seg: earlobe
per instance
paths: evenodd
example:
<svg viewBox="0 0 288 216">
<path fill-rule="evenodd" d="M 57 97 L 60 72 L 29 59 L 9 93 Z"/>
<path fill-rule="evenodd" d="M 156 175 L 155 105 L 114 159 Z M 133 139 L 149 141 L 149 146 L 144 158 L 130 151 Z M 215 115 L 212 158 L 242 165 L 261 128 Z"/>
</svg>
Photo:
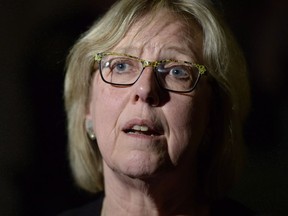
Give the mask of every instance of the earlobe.
<svg viewBox="0 0 288 216">
<path fill-rule="evenodd" d="M 88 135 L 91 140 L 96 140 L 96 136 L 93 128 L 93 121 L 90 119 L 86 118 L 85 123 L 85 125 L 86 131 Z"/>
</svg>

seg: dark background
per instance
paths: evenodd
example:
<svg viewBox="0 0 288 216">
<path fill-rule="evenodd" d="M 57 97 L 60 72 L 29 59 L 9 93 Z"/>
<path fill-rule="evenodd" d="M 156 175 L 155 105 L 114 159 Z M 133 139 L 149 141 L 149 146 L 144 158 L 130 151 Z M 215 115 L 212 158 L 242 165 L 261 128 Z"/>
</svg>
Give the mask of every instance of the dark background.
<svg viewBox="0 0 288 216">
<path fill-rule="evenodd" d="M 91 196 L 77 189 L 73 184 L 68 165 L 66 150 L 66 145 L 65 115 L 62 100 L 65 58 L 69 50 L 81 33 L 87 29 L 99 15 L 109 7 L 114 0 L 96 0 L 0 0 L 0 215 L 7 216 L 54 215 L 68 208 L 79 205 L 89 200 Z M 284 0 L 241 1 L 231 0 L 225 0 L 222 5 L 229 23 L 244 51 L 249 65 L 253 101 L 251 113 L 247 123 L 246 132 L 249 164 L 240 183 L 235 187 L 232 196 L 255 210 L 272 215 L 288 215 L 288 99 L 287 95 L 288 27 L 288 1 Z"/>
</svg>

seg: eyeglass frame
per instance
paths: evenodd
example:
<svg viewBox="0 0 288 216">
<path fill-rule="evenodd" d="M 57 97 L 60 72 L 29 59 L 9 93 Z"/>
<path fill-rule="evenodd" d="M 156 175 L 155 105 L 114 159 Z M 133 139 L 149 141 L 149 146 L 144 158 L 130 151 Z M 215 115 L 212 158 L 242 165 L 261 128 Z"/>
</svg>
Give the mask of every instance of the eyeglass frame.
<svg viewBox="0 0 288 216">
<path fill-rule="evenodd" d="M 98 63 L 99 65 L 100 76 L 105 83 L 117 86 L 131 86 L 135 84 L 141 76 L 143 72 L 146 67 L 151 67 L 153 68 L 153 72 L 157 73 L 156 67 L 160 64 L 170 62 L 181 63 L 190 65 L 196 67 L 198 70 L 198 74 L 197 78 L 193 87 L 189 90 L 182 91 L 165 88 L 158 79 L 159 79 L 157 75 L 155 76 L 158 84 L 162 89 L 172 92 L 179 93 L 188 93 L 193 91 L 196 87 L 202 75 L 206 75 L 207 69 L 204 65 L 195 63 L 192 63 L 187 61 L 183 61 L 168 59 L 164 60 L 150 61 L 139 58 L 128 54 L 112 52 L 99 52 L 101 53 L 97 53 L 94 57 L 94 61 Z M 101 60 L 102 62 L 103 57 L 107 56 L 109 55 L 122 56 L 131 58 L 138 61 L 142 64 L 142 69 L 137 79 L 132 83 L 126 84 L 122 84 L 110 82 L 106 80 L 105 79 L 102 73 Z"/>
</svg>

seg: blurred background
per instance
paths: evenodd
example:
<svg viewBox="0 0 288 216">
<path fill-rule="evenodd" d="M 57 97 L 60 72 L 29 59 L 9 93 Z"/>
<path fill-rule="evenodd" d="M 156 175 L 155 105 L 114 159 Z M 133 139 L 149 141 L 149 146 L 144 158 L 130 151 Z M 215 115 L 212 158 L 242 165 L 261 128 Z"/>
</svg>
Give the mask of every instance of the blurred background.
<svg viewBox="0 0 288 216">
<path fill-rule="evenodd" d="M 0 215 L 7 216 L 55 215 L 63 210 L 80 205 L 94 197 L 75 188 L 69 169 L 66 150 L 67 142 L 65 126 L 66 122 L 63 104 L 63 87 L 65 59 L 71 47 L 79 37 L 115 0 L 101 0 L 0 0 Z M 288 215 L 288 93 L 287 89 L 288 75 L 287 69 L 288 55 L 288 1 L 284 0 L 244 0 L 240 1 L 232 0 L 223 0 L 222 6 L 229 24 L 243 49 L 248 62 L 252 87 L 252 109 L 247 124 L 245 133 L 247 142 L 249 163 L 241 181 L 236 186 L 231 196 L 257 211 L 270 215 Z"/>
</svg>

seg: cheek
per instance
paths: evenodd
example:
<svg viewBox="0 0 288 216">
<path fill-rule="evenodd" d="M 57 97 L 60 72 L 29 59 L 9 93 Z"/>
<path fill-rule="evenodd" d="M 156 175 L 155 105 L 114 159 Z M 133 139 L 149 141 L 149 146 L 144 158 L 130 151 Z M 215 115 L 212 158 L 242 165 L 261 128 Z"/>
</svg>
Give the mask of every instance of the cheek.
<svg viewBox="0 0 288 216">
<path fill-rule="evenodd" d="M 207 123 L 209 118 L 209 100 L 202 100 L 201 95 L 197 96 L 190 98 L 183 98 L 186 100 L 174 100 L 176 104 L 171 104 L 171 109 L 167 109 L 166 112 L 167 119 L 169 126 L 169 131 L 168 148 L 170 157 L 172 161 L 176 163 L 185 151 L 193 161 L 195 157 L 192 157 L 196 154 L 198 147 L 202 140 L 204 134 L 206 130 Z"/>
<path fill-rule="evenodd" d="M 99 80 L 99 76 L 96 75 L 93 81 L 93 87 L 91 100 L 90 107 L 90 114 L 93 121 L 95 133 L 100 150 L 102 149 L 108 152 L 111 147 L 111 143 L 115 143 L 115 140 L 117 136 L 117 124 L 119 117 L 121 114 L 121 110 L 123 110 L 123 101 L 117 91 L 117 88 L 113 88 L 105 83 L 101 80 Z"/>
</svg>

